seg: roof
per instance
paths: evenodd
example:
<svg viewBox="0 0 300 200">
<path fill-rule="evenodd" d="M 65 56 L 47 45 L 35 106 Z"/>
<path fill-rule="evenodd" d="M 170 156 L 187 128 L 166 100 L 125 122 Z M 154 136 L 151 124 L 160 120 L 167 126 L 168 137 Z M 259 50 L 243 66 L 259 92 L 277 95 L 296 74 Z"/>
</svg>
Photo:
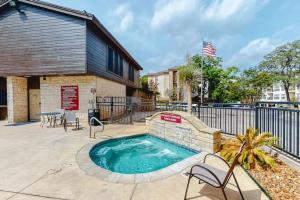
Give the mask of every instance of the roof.
<svg viewBox="0 0 300 200">
<path fill-rule="evenodd" d="M 151 76 L 156 76 L 166 74 L 170 73 L 169 72 L 168 70 L 163 70 L 165 71 L 161 71 L 153 73 L 149 73 L 146 75 Z"/>
<path fill-rule="evenodd" d="M 69 8 L 50 3 L 38 0 L 16 0 L 19 2 L 25 3 L 31 5 L 39 7 L 53 11 L 80 18 L 88 21 L 95 25 L 105 36 L 109 38 L 109 40 L 121 50 L 131 61 L 138 69 L 143 70 L 143 69 L 140 65 L 130 54 L 117 40 L 100 22 L 94 15 L 85 11 L 82 11 Z M 9 3 L 9 2 L 13 0 L 0 0 L 0 7 L 2 7 Z"/>
<path fill-rule="evenodd" d="M 156 76 L 164 74 L 168 74 L 170 70 L 171 71 L 178 71 L 179 66 L 174 66 L 176 67 L 172 67 L 166 70 L 161 71 L 152 73 L 149 73 L 146 75 L 151 76 Z"/>
</svg>

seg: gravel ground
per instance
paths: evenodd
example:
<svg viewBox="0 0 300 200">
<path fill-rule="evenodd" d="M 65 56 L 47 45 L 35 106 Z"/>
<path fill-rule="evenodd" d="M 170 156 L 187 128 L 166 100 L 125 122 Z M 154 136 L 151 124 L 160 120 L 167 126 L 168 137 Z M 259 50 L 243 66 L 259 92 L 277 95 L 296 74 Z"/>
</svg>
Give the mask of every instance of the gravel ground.
<svg viewBox="0 0 300 200">
<path fill-rule="evenodd" d="M 257 166 L 257 169 L 249 171 L 252 176 L 264 187 L 269 194 L 273 200 L 300 200 L 300 173 L 294 169 L 290 167 L 281 161 L 277 160 L 277 164 L 275 169 L 273 170 L 269 169 L 265 169 L 261 166 Z"/>
</svg>

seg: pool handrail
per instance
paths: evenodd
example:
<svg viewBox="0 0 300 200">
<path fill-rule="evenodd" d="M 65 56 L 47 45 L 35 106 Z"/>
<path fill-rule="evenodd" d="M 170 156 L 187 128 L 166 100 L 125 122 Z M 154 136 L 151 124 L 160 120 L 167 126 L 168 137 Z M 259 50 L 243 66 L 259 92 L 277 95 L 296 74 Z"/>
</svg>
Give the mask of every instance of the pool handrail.
<svg viewBox="0 0 300 200">
<path fill-rule="evenodd" d="M 102 127 L 102 130 L 99 132 L 103 132 L 104 130 L 104 124 L 99 120 L 95 117 L 91 117 L 93 118 L 90 118 L 89 122 L 90 132 L 90 138 L 92 138 L 92 122 L 95 121 L 99 123 Z M 94 138 L 95 140 L 96 136 L 95 138 L 96 132 L 95 130 L 94 135 L 93 139 Z"/>
</svg>

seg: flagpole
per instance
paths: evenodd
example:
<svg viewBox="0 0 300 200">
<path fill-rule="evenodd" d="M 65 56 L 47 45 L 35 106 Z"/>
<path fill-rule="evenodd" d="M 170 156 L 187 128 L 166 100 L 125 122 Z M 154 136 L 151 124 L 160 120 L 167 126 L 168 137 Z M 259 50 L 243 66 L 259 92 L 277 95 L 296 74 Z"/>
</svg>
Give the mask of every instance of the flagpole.
<svg viewBox="0 0 300 200">
<path fill-rule="evenodd" d="M 201 62 L 202 60 L 201 65 L 201 86 L 200 90 L 201 88 L 200 95 L 200 102 L 202 106 L 203 103 L 203 69 L 204 61 L 203 57 L 204 59 L 203 50 L 203 45 L 204 41 L 202 38 L 202 55 Z"/>
</svg>

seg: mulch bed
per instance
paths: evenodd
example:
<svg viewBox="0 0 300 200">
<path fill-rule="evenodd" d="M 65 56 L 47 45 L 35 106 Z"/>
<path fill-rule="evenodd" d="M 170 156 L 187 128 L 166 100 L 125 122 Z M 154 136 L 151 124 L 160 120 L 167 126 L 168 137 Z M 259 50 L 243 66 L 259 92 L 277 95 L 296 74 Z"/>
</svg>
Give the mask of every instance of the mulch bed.
<svg viewBox="0 0 300 200">
<path fill-rule="evenodd" d="M 250 173 L 260 184 L 269 194 L 273 200 L 300 200 L 300 173 L 294 169 L 290 167 L 283 162 L 277 159 L 276 162 L 277 164 L 275 169 L 266 169 L 258 165 L 255 170 L 249 170 Z"/>
</svg>

